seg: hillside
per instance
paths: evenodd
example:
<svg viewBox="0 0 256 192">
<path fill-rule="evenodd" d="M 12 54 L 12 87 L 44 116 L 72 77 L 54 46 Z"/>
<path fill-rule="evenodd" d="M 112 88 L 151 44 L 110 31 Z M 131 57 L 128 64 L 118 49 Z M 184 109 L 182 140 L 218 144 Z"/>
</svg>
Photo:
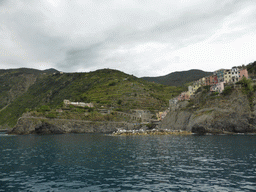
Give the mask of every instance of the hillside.
<svg viewBox="0 0 256 192">
<path fill-rule="evenodd" d="M 164 76 L 154 77 L 143 77 L 141 78 L 147 81 L 152 82 L 153 82 L 165 85 L 172 86 L 181 86 L 185 84 L 186 83 L 194 81 L 206 76 L 208 76 L 212 74 L 212 72 L 206 72 L 201 70 L 197 70 L 193 69 L 193 70 L 177 72 L 174 72 Z"/>
<path fill-rule="evenodd" d="M 35 83 L 36 80 L 38 76 L 45 74 L 52 74 L 58 72 L 58 71 L 54 69 L 44 70 L 43 71 L 34 69 L 22 68 L 18 69 L 11 69 L 3 70 L 5 69 L 0 70 L 0 110 L 10 104 L 17 98 L 27 91 L 30 86 Z"/>
<path fill-rule="evenodd" d="M 114 108 L 123 111 L 127 111 L 131 109 L 140 109 L 157 110 L 166 109 L 168 106 L 168 100 L 173 97 L 178 95 L 185 88 L 166 86 L 148 82 L 144 80 L 124 73 L 116 70 L 105 69 L 87 73 L 67 73 L 61 74 L 59 73 L 47 75 L 41 75 L 36 79 L 35 83 L 30 86 L 27 91 L 18 97 L 7 107 L 0 112 L 0 125 L 7 127 L 14 126 L 18 118 L 26 111 L 32 111 L 44 106 L 48 106 L 49 109 L 54 112 L 59 107 L 63 106 L 63 100 L 68 99 L 71 101 L 88 102 L 92 102 L 96 109 L 101 108 L 105 109 Z"/>
</svg>

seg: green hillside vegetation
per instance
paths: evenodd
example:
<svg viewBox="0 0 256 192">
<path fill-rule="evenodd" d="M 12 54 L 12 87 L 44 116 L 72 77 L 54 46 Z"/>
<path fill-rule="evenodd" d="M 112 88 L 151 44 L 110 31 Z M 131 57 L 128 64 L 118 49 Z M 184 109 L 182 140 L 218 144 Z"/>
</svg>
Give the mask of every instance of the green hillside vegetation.
<svg viewBox="0 0 256 192">
<path fill-rule="evenodd" d="M 246 67 L 248 72 L 251 78 L 255 78 L 256 74 L 256 61 L 255 61 L 251 63 L 249 63 Z"/>
<path fill-rule="evenodd" d="M 84 102 L 92 102 L 94 105 L 94 111 L 87 111 L 90 109 L 75 109 L 77 113 L 83 114 L 83 118 L 79 115 L 75 115 L 75 110 L 67 110 L 67 114 L 72 118 L 84 119 L 85 113 L 89 113 L 87 120 L 88 119 L 94 119 L 89 115 L 95 115 L 97 109 L 113 109 L 113 111 L 122 111 L 127 112 L 131 109 L 147 109 L 152 111 L 157 110 L 162 110 L 168 108 L 168 100 L 176 96 L 181 92 L 185 90 L 185 88 L 168 86 L 152 83 L 146 81 L 119 71 L 107 69 L 103 69 L 88 73 L 66 73 L 62 74 L 58 73 L 54 74 L 37 76 L 37 80 L 23 94 L 16 98 L 4 109 L 0 113 L 0 125 L 13 127 L 16 123 L 18 118 L 26 111 L 35 112 L 40 113 L 37 115 L 46 115 L 53 118 L 58 117 L 59 114 L 56 113 L 56 109 L 63 108 L 63 100 L 67 99 L 71 101 Z M 40 107 L 45 106 L 49 107 L 48 111 L 40 112 Z M 105 118 L 113 118 L 110 116 Z M 8 77 L 10 80 L 12 77 Z"/>
<path fill-rule="evenodd" d="M 44 71 L 36 70 L 37 69 L 19 68 L 21 69 L 16 69 L 0 70 L 0 110 L 4 107 L 11 103 L 17 98 L 28 90 L 28 89 L 36 80 L 39 75 L 47 74 L 51 74 L 55 72 L 57 72 L 57 70 L 53 69 L 49 69 Z"/>
</svg>

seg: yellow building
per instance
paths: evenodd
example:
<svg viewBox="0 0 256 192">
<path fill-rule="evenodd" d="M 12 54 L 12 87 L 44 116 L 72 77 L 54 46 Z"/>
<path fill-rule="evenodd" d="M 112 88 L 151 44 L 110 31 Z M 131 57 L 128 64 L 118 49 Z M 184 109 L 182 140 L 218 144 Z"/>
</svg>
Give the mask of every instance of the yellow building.
<svg viewBox="0 0 256 192">
<path fill-rule="evenodd" d="M 193 83 L 192 90 L 194 94 L 200 86 L 201 88 L 201 83 L 198 81 L 197 81 Z"/>
<path fill-rule="evenodd" d="M 188 86 L 188 90 L 187 93 L 189 96 L 194 95 L 193 88 L 192 86 Z"/>
<path fill-rule="evenodd" d="M 198 80 L 198 81 L 201 86 L 205 86 L 206 82 L 205 77 L 202 78 Z"/>
<path fill-rule="evenodd" d="M 227 83 L 231 83 L 232 81 L 232 75 L 231 70 L 227 69 L 229 70 L 225 70 L 224 75 L 224 82 Z"/>
</svg>

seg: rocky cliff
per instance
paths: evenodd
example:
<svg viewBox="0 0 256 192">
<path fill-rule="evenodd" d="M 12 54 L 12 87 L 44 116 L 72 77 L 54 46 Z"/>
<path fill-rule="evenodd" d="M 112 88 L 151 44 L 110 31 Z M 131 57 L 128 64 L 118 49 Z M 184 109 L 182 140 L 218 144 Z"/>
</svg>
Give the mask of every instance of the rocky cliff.
<svg viewBox="0 0 256 192">
<path fill-rule="evenodd" d="M 169 113 L 160 125 L 160 129 L 166 129 L 177 130 L 190 131 L 196 133 L 225 133 L 229 132 L 236 133 L 241 133 L 256 132 L 256 107 L 255 102 L 253 98 L 255 98 L 255 94 L 250 98 L 239 90 L 235 90 L 231 95 L 227 96 L 216 96 L 211 98 L 209 97 L 203 102 L 203 97 L 197 96 L 193 101 L 189 102 L 187 101 L 178 103 L 176 106 L 172 107 Z"/>
<path fill-rule="evenodd" d="M 27 117 L 21 117 L 18 121 L 16 125 L 13 129 L 9 131 L 9 134 L 51 134 L 74 133 L 113 133 L 113 132 L 118 130 L 119 129 L 128 129 L 126 130 L 139 128 L 139 126 L 137 126 L 131 123 L 121 122 L 103 122 L 83 121 L 79 120 L 57 119 L 39 118 Z"/>
</svg>

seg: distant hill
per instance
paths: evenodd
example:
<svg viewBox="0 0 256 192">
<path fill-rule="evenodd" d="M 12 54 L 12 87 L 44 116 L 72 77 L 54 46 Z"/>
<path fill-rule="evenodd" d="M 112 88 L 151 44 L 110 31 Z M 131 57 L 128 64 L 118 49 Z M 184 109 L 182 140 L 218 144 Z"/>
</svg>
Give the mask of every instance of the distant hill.
<svg viewBox="0 0 256 192">
<path fill-rule="evenodd" d="M 48 69 L 44 70 L 41 72 L 52 74 L 50 73 L 54 74 L 52 73 L 58 73 L 59 71 L 53 68 Z"/>
<path fill-rule="evenodd" d="M 177 72 L 174 72 L 164 76 L 154 77 L 143 77 L 141 78 L 147 81 L 152 82 L 153 82 L 165 85 L 174 86 L 181 86 L 186 83 L 197 80 L 203 77 L 213 74 L 213 72 L 206 72 L 201 70 L 197 70 L 193 69 L 193 70 Z"/>
</svg>

